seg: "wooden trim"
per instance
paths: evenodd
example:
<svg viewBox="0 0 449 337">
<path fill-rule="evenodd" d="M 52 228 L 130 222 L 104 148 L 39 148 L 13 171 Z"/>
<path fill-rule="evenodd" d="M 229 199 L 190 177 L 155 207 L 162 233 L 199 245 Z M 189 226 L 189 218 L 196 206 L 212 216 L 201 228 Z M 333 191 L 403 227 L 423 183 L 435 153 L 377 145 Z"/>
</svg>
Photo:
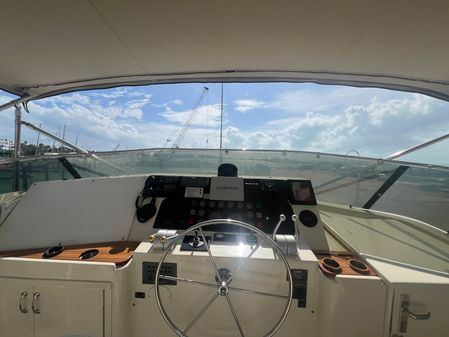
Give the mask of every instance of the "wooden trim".
<svg viewBox="0 0 449 337">
<path fill-rule="evenodd" d="M 87 262 L 109 262 L 114 263 L 118 266 L 126 264 L 132 257 L 134 251 L 141 242 L 129 241 L 120 241 L 116 242 L 96 243 L 89 244 L 66 246 L 64 250 L 58 255 L 47 259 L 56 260 L 79 261 Z M 16 257 L 38 259 L 44 259 L 43 254 L 48 247 L 43 248 L 20 250 L 0 252 L 0 258 L 9 257 Z M 80 255 L 84 252 L 92 249 L 96 249 L 100 252 L 95 256 L 86 260 L 81 260 Z"/>
<path fill-rule="evenodd" d="M 319 265 L 321 270 L 327 275 L 333 277 L 337 275 L 346 275 L 367 276 L 377 276 L 374 270 L 367 264 L 359 259 L 355 258 L 349 254 L 345 255 L 325 254 L 315 254 L 319 260 Z M 341 272 L 336 273 L 332 270 L 326 268 L 322 261 L 322 260 L 326 258 L 331 258 L 335 260 L 339 263 L 341 267 Z M 349 260 L 355 260 L 362 263 L 367 266 L 369 270 L 363 273 L 357 271 L 350 267 Z"/>
</svg>

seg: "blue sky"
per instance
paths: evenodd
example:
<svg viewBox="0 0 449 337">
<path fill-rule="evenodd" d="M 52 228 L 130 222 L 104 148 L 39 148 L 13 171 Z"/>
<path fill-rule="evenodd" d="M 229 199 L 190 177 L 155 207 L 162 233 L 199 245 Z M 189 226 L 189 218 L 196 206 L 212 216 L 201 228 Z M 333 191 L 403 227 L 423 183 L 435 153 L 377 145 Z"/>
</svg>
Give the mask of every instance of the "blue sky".
<svg viewBox="0 0 449 337">
<path fill-rule="evenodd" d="M 223 145 L 227 148 L 307 150 L 345 154 L 351 150 L 356 150 L 363 156 L 382 157 L 449 132 L 449 103 L 422 95 L 378 89 L 291 83 L 234 83 L 224 85 L 224 106 Z M 197 114 L 181 147 L 217 148 L 219 143 L 220 115 L 220 84 L 187 84 L 140 86 L 77 92 L 30 102 L 30 114 L 24 113 L 23 119 L 36 124 L 42 123 L 43 128 L 55 134 L 66 125 L 66 138 L 73 143 L 78 135 L 78 145 L 89 150 L 111 150 L 119 144 L 119 149 L 162 147 L 170 134 L 182 125 L 195 101 L 206 85 L 210 90 Z M 0 138 L 13 139 L 13 109 L 0 112 Z M 425 151 L 443 163 L 449 164 L 446 152 L 441 145 Z M 36 142 L 36 133 L 29 130 L 23 130 L 23 139 L 32 142 Z M 14 96 L 0 91 L 0 104 L 10 100 Z M 431 158 L 421 151 L 422 155 L 411 159 L 427 161 Z M 52 144 L 50 140 L 42 138 L 41 142 Z"/>
</svg>

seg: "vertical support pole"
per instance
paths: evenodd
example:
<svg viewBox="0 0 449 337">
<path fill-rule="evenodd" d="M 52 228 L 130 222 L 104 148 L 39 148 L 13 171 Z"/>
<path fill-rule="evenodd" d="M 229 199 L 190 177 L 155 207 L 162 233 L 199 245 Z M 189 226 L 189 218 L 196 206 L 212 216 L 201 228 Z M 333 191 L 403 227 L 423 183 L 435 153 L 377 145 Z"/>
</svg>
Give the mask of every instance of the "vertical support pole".
<svg viewBox="0 0 449 337">
<path fill-rule="evenodd" d="M 220 127 L 220 155 L 219 164 L 223 163 L 222 162 L 222 140 L 223 122 L 223 104 L 224 88 L 224 84 L 222 81 L 221 86 L 221 108 Z"/>
<path fill-rule="evenodd" d="M 20 104 L 15 104 L 15 140 L 13 157 L 14 161 L 13 168 L 14 166 L 12 185 L 12 191 L 19 191 L 20 169 L 20 163 L 19 163 L 21 140 L 21 108 Z"/>
<path fill-rule="evenodd" d="M 20 156 L 21 135 L 21 107 L 18 103 L 15 106 L 15 136 L 14 159 L 18 159 Z"/>
<path fill-rule="evenodd" d="M 36 149 L 35 156 L 38 156 L 39 144 L 40 136 L 40 132 L 39 130 L 37 134 Z M 41 123 L 39 123 L 39 128 L 41 128 Z"/>
</svg>

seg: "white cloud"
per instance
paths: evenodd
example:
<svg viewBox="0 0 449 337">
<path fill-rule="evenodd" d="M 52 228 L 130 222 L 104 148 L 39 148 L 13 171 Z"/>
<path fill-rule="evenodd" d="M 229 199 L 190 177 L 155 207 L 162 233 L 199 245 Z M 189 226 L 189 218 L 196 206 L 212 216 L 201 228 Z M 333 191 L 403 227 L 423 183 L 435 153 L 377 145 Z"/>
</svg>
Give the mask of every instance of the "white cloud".
<svg viewBox="0 0 449 337">
<path fill-rule="evenodd" d="M 126 94 L 127 90 L 120 90 L 116 89 L 111 93 L 101 93 L 96 92 L 92 93 L 76 93 L 50 97 L 42 100 L 35 104 L 35 105 L 51 107 L 58 110 L 76 109 L 80 109 L 84 108 L 108 116 L 113 119 L 119 118 L 128 119 L 128 118 L 141 119 L 144 113 L 143 108 L 147 105 L 151 103 L 151 94 L 146 94 L 142 92 L 138 92 L 138 95 L 131 95 L 133 99 L 125 101 L 125 103 L 119 103 L 111 98 L 118 98 Z M 66 113 L 63 118 L 69 117 Z"/>
<path fill-rule="evenodd" d="M 238 111 L 243 113 L 254 109 L 266 107 L 266 103 L 262 101 L 250 99 L 240 99 L 242 100 L 237 100 L 233 102 L 236 107 L 234 108 Z"/>
<path fill-rule="evenodd" d="M 191 124 L 193 126 L 201 126 L 216 127 L 220 125 L 220 113 L 221 115 L 220 107 L 217 103 L 213 105 L 206 105 L 202 106 L 197 109 Z M 168 121 L 183 125 L 188 118 L 192 111 L 192 110 L 179 111 L 175 111 L 168 107 L 167 107 L 165 111 L 158 114 L 163 117 Z"/>
<path fill-rule="evenodd" d="M 234 100 L 232 107 L 239 112 L 246 112 L 245 116 L 237 112 L 237 120 L 233 123 L 225 119 L 224 146 L 228 148 L 267 149 L 289 149 L 344 153 L 355 148 L 361 155 L 381 157 L 445 133 L 449 130 L 448 103 L 418 94 L 396 93 L 374 89 L 364 90 L 338 87 L 315 93 L 311 90 L 288 91 L 275 96 L 272 101 L 265 100 Z M 162 147 L 170 134 L 182 125 L 191 111 L 180 109 L 181 100 L 168 98 L 166 103 L 154 104 L 150 93 L 141 90 L 127 99 L 121 98 L 126 92 L 118 90 L 106 94 L 107 98 L 97 93 L 83 92 L 54 97 L 30 103 L 31 114 L 24 113 L 24 119 L 37 125 L 41 122 L 45 129 L 55 134 L 63 125 L 67 126 L 66 138 L 73 142 L 79 134 L 79 145 L 87 149 L 110 150 L 120 143 L 122 148 Z M 220 108 L 218 104 L 211 104 L 199 108 L 181 147 L 219 147 Z M 14 109 L 0 112 L 0 138 L 12 139 L 14 130 Z M 263 108 L 265 122 L 252 123 L 253 114 L 259 118 L 261 113 L 252 109 Z M 24 128 L 23 138 L 31 142 L 35 141 L 36 134 Z M 10 101 L 10 96 L 0 94 L 0 102 Z M 153 112 L 154 119 L 144 118 Z M 357 96 L 358 91 L 362 93 L 362 98 Z"/>
<path fill-rule="evenodd" d="M 316 110 L 312 106 L 308 107 L 313 111 L 298 113 L 293 118 L 290 112 L 283 118 L 270 120 L 263 125 L 257 127 L 257 131 L 246 131 L 236 127 L 228 128 L 225 133 L 226 139 L 225 143 L 228 148 L 288 149 L 306 150 L 324 152 L 334 152 L 344 154 L 353 149 L 358 150 L 362 155 L 380 157 L 386 156 L 400 149 L 406 148 L 446 133 L 449 128 L 449 119 L 446 111 L 449 103 L 418 94 L 398 95 L 402 98 L 391 98 L 389 92 L 386 98 L 379 95 L 359 105 L 351 105 L 351 100 L 346 104 L 339 104 Z"/>
</svg>

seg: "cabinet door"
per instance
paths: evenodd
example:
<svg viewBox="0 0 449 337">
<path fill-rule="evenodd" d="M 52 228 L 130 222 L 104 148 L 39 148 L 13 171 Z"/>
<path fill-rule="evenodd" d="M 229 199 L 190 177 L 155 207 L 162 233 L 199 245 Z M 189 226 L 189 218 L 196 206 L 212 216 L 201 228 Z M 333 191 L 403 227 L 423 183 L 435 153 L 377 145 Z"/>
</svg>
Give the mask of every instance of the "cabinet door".
<svg viewBox="0 0 449 337">
<path fill-rule="evenodd" d="M 395 286 L 395 290 L 392 320 L 392 332 L 390 336 L 396 336 L 419 337 L 427 336 L 438 337 L 447 337 L 449 329 L 448 309 L 447 311 L 449 300 L 449 284 L 403 284 Z M 412 314 L 409 314 L 403 310 L 401 310 L 401 306 L 405 306 Z M 418 316 L 413 318 L 413 314 Z"/>
<path fill-rule="evenodd" d="M 17 337 L 33 337 L 34 333 L 33 320 L 33 314 L 31 306 L 33 290 L 29 282 L 16 279 L 0 278 L 0 336 Z"/>
<path fill-rule="evenodd" d="M 34 288 L 34 293 L 39 295 L 36 306 L 41 313 L 35 314 L 35 337 L 61 337 L 65 336 L 90 337 L 102 337 L 106 334 L 105 329 L 109 330 L 105 327 L 106 321 L 105 313 L 110 311 L 105 309 L 104 304 L 110 291 L 108 286 L 88 283 L 62 282 L 50 281 L 52 282 L 39 282 Z"/>
</svg>

